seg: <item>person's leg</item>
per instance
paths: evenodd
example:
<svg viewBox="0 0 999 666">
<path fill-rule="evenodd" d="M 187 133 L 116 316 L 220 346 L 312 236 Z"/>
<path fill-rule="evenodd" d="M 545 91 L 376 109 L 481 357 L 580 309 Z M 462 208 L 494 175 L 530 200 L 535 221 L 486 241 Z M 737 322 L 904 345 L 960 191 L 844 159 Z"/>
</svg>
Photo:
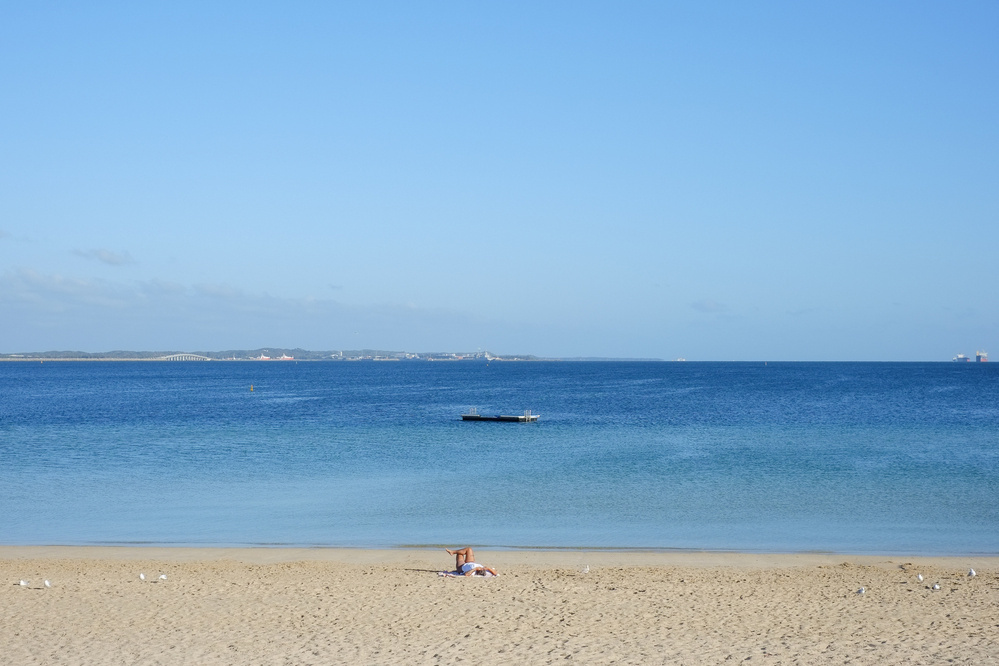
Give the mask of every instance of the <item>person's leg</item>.
<svg viewBox="0 0 999 666">
<path fill-rule="evenodd" d="M 456 570 L 460 571 L 462 566 L 467 562 L 474 562 L 474 552 L 471 547 L 466 547 L 461 549 L 452 551 L 453 550 L 445 549 L 447 553 L 456 557 Z"/>
</svg>

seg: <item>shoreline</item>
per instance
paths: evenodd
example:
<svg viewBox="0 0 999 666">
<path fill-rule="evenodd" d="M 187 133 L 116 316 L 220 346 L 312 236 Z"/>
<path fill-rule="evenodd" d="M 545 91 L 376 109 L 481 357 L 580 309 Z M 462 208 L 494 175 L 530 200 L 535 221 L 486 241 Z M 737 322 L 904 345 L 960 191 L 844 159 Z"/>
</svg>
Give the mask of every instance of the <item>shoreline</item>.
<svg viewBox="0 0 999 666">
<path fill-rule="evenodd" d="M 881 562 L 916 561 L 934 566 L 969 566 L 999 569 L 999 554 L 938 554 L 885 553 L 861 554 L 820 551 L 786 552 L 756 552 L 720 550 L 618 548 L 501 548 L 472 544 L 478 551 L 490 554 L 490 560 L 510 566 L 558 566 L 561 562 L 571 566 L 584 561 L 592 566 L 626 566 L 637 567 L 660 566 L 750 566 L 760 568 L 776 568 L 786 566 L 816 566 L 849 562 L 871 566 Z M 309 546 L 200 546 L 155 544 L 147 545 L 0 545 L 0 560 L 53 559 L 158 560 L 172 562 L 204 561 L 217 559 L 257 564 L 294 561 L 333 562 L 348 564 L 397 563 L 436 558 L 447 545 L 407 546 L 380 548 Z"/>
<path fill-rule="evenodd" d="M 279 559 L 293 557 L 305 560 L 328 561 L 364 561 L 379 553 L 377 559 L 402 559 L 427 553 L 437 553 L 456 544 L 403 544 L 392 546 L 347 546 L 300 544 L 217 544 L 163 543 L 148 543 L 20 544 L 0 544 L 0 560 L 27 556 L 50 557 L 118 557 L 137 560 L 151 555 L 171 559 L 175 553 L 183 559 L 200 555 L 211 557 L 240 556 L 249 561 Z M 649 548 L 637 546 L 502 546 L 473 543 L 463 544 L 514 562 L 534 558 L 555 561 L 562 557 L 585 556 L 592 560 L 632 561 L 651 564 L 702 560 L 711 561 L 737 559 L 780 562 L 792 559 L 820 562 L 835 560 L 871 561 L 889 559 L 907 559 L 951 561 L 962 560 L 999 563 L 999 552 L 937 553 L 903 551 L 861 552 L 826 550 L 777 551 L 698 548 Z"/>
<path fill-rule="evenodd" d="M 258 664 L 376 663 L 381 664 L 566 664 L 721 663 L 725 661 L 776 664 L 999 663 L 999 646 L 993 637 L 999 618 L 999 557 L 854 556 L 824 553 L 768 554 L 713 552 L 506 551 L 476 548 L 476 559 L 501 573 L 495 578 L 440 576 L 455 560 L 439 549 L 229 548 L 122 546 L 0 546 L 0 602 L 6 617 L 0 625 L 0 651 L 7 663 Z"/>
</svg>

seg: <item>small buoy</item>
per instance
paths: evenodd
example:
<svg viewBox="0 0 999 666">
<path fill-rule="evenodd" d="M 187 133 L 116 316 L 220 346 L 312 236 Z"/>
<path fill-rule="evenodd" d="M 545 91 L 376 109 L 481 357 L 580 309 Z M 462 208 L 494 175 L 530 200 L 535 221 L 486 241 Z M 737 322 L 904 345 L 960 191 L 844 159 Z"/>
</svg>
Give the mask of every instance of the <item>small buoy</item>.
<svg viewBox="0 0 999 666">
<path fill-rule="evenodd" d="M 254 390 L 254 388 L 252 384 L 251 383 L 250 390 L 252 393 Z"/>
<path fill-rule="evenodd" d="M 973 568 L 971 569 L 970 569 L 967 575 L 970 577 L 974 577 L 978 574 L 976 572 Z"/>
</svg>

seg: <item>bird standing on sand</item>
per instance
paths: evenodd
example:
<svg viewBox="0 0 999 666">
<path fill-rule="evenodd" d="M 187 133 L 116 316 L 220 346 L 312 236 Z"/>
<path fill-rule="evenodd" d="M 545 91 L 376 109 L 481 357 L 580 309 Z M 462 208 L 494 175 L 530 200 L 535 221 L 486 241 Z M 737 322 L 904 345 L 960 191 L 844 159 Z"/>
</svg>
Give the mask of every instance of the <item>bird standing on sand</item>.
<svg viewBox="0 0 999 666">
<path fill-rule="evenodd" d="M 20 580 L 18 584 L 22 587 L 26 587 L 29 585 L 29 581 L 24 580 Z"/>
<path fill-rule="evenodd" d="M 140 580 L 145 581 L 145 577 L 144 573 L 140 573 L 139 576 Z"/>
<path fill-rule="evenodd" d="M 159 580 L 167 580 L 167 576 L 166 574 L 162 574 L 159 576 Z"/>
<path fill-rule="evenodd" d="M 924 579 L 923 575 L 921 574 L 917 574 L 917 580 L 921 583 Z"/>
<path fill-rule="evenodd" d="M 940 590 L 940 586 L 939 583 L 935 583 L 932 587 L 933 590 Z"/>
<path fill-rule="evenodd" d="M 861 595 L 865 594 L 866 590 L 865 587 L 861 587 L 857 590 L 857 594 L 860 595 Z"/>
<path fill-rule="evenodd" d="M 971 568 L 968 573 L 968 577 L 974 577 L 977 575 L 976 571 L 972 568 Z"/>
<path fill-rule="evenodd" d="M 47 579 L 45 580 L 44 581 L 44 586 L 47 588 L 51 588 L 51 584 L 49 580 Z"/>
</svg>

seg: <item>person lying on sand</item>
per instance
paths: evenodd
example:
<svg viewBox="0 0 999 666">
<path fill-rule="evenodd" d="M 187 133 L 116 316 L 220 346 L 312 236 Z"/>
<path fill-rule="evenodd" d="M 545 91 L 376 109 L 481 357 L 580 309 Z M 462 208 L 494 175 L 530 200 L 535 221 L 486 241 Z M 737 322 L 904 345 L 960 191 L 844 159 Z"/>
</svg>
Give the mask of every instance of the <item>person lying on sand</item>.
<svg viewBox="0 0 999 666">
<path fill-rule="evenodd" d="M 457 550 L 444 549 L 450 555 L 454 555 L 456 559 L 456 571 L 461 572 L 464 576 L 481 575 L 486 575 L 486 571 L 494 576 L 498 575 L 495 569 L 479 564 L 474 561 L 474 551 L 470 546 Z"/>
</svg>

